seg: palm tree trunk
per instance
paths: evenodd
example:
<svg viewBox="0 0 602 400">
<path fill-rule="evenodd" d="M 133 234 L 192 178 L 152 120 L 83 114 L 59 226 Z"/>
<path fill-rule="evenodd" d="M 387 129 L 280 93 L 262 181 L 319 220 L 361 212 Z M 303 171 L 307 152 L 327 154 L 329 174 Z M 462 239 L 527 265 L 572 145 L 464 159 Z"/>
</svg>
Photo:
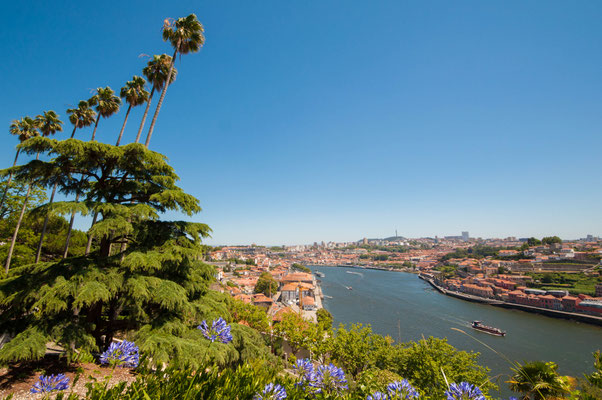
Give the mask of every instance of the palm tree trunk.
<svg viewBox="0 0 602 400">
<path fill-rule="evenodd" d="M 12 182 L 13 172 L 11 171 L 9 175 L 9 177 L 2 198 L 0 202 L 0 214 L 1 216 L 2 208 L 3 206 L 9 190 L 11 182 Z M 21 149 L 17 149 L 16 155 L 14 160 L 13 167 L 15 167 L 17 163 L 18 157 Z"/>
<path fill-rule="evenodd" d="M 37 264 L 39 261 L 41 255 L 42 247 L 48 222 L 50 214 L 50 210 L 48 210 L 47 214 L 46 214 L 38 246 L 36 256 L 35 263 Z M 56 182 L 53 188 L 51 196 L 48 204 L 50 207 L 53 203 L 54 198 L 58 184 L 58 182 Z"/>
<path fill-rule="evenodd" d="M 119 146 L 122 138 L 123 134 L 128 118 L 132 105 L 130 104 L 126 113 L 125 119 L 123 124 L 117 141 L 116 146 Z"/>
<path fill-rule="evenodd" d="M 89 234 L 88 236 L 88 240 L 85 251 L 85 255 L 87 255 L 90 253 L 91 249 L 92 241 L 94 237 L 92 234 Z M 96 223 L 98 215 L 98 212 L 95 212 L 91 226 L 92 227 Z"/>
<path fill-rule="evenodd" d="M 31 192 L 33 182 L 30 181 L 27 192 L 25 197 L 17 224 L 14 231 L 6 261 L 5 266 L 5 274 L 8 274 L 12 257 L 18 234 L 25 212 L 28 199 Z M 39 151 L 36 156 L 36 160 L 39 160 Z"/>
<path fill-rule="evenodd" d="M 74 128 L 70 137 L 70 138 L 74 138 L 75 133 L 77 128 L 77 124 L 75 127 L 74 125 Z"/>
<path fill-rule="evenodd" d="M 13 253 L 16 242 L 17 237 L 23 218 L 26 209 L 26 205 L 32 188 L 31 182 L 28 186 L 28 190 L 25 197 L 17 224 L 14 231 L 9 249 L 8 254 L 5 265 L 5 274 L 8 274 Z"/>
<path fill-rule="evenodd" d="M 74 222 L 76 212 L 72 211 L 68 230 L 66 239 L 64 252 L 63 257 L 63 259 L 67 258 L 68 254 L 70 241 Z M 76 203 L 79 201 L 80 193 L 77 193 L 75 201 Z"/>
<path fill-rule="evenodd" d="M 155 89 L 153 85 L 149 98 L 147 102 L 147 104 L 137 135 L 135 142 L 135 143 L 139 143 L 139 142 L 141 135 L 150 107 Z"/>
<path fill-rule="evenodd" d="M 100 118 L 100 113 L 99 113 L 96 120 L 95 125 L 93 132 L 93 134 L 91 140 L 92 141 L 96 140 L 95 139 L 95 135 Z"/>
<path fill-rule="evenodd" d="M 169 72 L 166 80 L 155 112 L 147 136 L 145 146 L 148 148 L 157 118 L 168 87 L 170 82 L 175 62 L 180 43 L 179 40 L 174 53 L 170 67 Z"/>
</svg>

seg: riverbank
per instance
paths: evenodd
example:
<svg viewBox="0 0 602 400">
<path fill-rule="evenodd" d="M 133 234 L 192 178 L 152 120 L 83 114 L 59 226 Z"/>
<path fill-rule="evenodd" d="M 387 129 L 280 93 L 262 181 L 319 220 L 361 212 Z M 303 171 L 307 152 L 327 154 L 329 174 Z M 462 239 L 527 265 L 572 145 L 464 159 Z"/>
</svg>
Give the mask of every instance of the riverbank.
<svg viewBox="0 0 602 400">
<path fill-rule="evenodd" d="M 418 277 L 428 283 L 442 294 L 468 301 L 491 305 L 508 309 L 514 309 L 538 314 L 550 317 L 573 320 L 586 323 L 602 326 L 602 318 L 590 315 L 542 308 L 507 302 L 499 300 L 490 299 L 458 292 L 451 291 L 440 286 L 435 283 L 434 280 L 423 275 L 419 274 Z"/>
</svg>

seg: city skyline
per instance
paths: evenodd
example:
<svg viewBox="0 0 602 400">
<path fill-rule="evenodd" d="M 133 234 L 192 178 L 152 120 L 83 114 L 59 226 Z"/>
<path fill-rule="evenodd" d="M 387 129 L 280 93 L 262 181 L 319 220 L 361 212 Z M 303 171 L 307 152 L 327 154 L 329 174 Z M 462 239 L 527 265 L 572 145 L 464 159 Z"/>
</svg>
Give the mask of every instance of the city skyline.
<svg viewBox="0 0 602 400">
<path fill-rule="evenodd" d="M 464 230 L 481 237 L 601 236 L 602 217 L 596 200 L 602 197 L 598 164 L 602 122 L 602 79 L 598 68 L 602 63 L 602 29 L 597 18 L 602 12 L 602 4 L 559 2 L 508 4 L 476 1 L 423 3 L 336 1 L 326 3 L 236 2 L 229 4 L 178 1 L 148 7 L 142 2 L 124 2 L 103 10 L 103 19 L 89 19 L 97 10 L 92 4 L 64 2 L 34 4 L 4 3 L 2 13 L 11 16 L 1 28 L 0 48 L 10 56 L 0 67 L 5 78 L 4 97 L 11 100 L 0 111 L 0 119 L 6 130 L 0 141 L 0 160 L 6 168 L 12 163 L 17 140 L 6 132 L 12 120 L 53 108 L 70 129 L 65 110 L 91 95 L 91 90 L 108 85 L 117 91 L 146 65 L 148 55 L 172 52 L 169 44 L 161 43 L 160 30 L 165 18 L 196 13 L 205 28 L 206 44 L 196 56 L 177 59 L 178 78 L 168 91 L 150 148 L 166 155 L 181 178 L 180 187 L 200 200 L 203 212 L 189 219 L 207 223 L 214 231 L 207 244 L 261 243 L 270 244 L 310 243 L 316 240 L 352 241 L 364 237 L 377 237 L 395 227 L 405 236 L 455 235 Z M 126 112 L 124 108 L 114 117 L 101 121 L 97 139 L 113 144 Z M 132 141 L 143 110 L 133 109 L 123 143 Z M 88 230 L 90 219 L 77 218 L 78 229 Z M 88 141 L 92 130 L 83 128 L 76 137 Z M 183 215 L 167 214 L 165 219 L 183 219 Z"/>
</svg>

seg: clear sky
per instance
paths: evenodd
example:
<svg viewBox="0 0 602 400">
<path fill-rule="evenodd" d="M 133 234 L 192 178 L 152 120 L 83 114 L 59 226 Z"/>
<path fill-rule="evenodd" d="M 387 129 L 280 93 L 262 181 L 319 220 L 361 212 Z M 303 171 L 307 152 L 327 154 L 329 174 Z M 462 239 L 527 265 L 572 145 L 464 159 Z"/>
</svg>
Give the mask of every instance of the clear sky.
<svg viewBox="0 0 602 400">
<path fill-rule="evenodd" d="M 135 74 L 140 75 L 146 60 L 141 54 L 173 53 L 171 47 L 160 39 L 163 19 L 196 13 L 206 30 L 206 46 L 199 52 L 177 60 L 178 78 L 168 91 L 150 147 L 167 155 L 181 178 L 182 188 L 199 198 L 204 211 L 192 219 L 208 223 L 215 230 L 209 244 L 292 244 L 392 236 L 396 228 L 405 237 L 455 235 L 466 229 L 475 237 L 538 236 L 557 234 L 566 239 L 602 234 L 602 167 L 600 162 L 602 145 L 602 1 L 335 1 L 177 1 L 161 2 L 129 1 L 5 1 L 1 3 L 0 49 L 3 55 L 0 119 L 6 130 L 0 139 L 0 164 L 10 166 L 17 140 L 7 133 L 11 120 L 52 108 L 67 122 L 66 109 L 89 97 L 92 89 L 108 85 L 117 90 Z M 126 108 L 115 117 L 100 122 L 98 136 L 101 141 L 115 142 Z M 133 142 L 143 110 L 132 110 L 124 141 Z M 77 134 L 89 141 L 91 129 Z"/>
</svg>

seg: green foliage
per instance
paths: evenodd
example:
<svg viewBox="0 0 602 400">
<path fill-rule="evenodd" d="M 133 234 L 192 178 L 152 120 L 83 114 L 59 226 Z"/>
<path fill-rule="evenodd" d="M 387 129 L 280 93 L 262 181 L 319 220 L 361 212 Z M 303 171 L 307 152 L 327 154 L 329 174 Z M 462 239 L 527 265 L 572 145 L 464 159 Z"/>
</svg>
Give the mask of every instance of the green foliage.
<svg viewBox="0 0 602 400">
<path fill-rule="evenodd" d="M 385 369 L 389 366 L 389 360 L 391 353 L 393 340 L 389 337 L 384 337 L 373 333 L 369 325 L 365 326 L 359 323 L 351 325 L 348 331 L 342 324 L 336 331 L 334 337 L 330 343 L 330 356 L 334 360 L 348 373 L 354 377 L 363 371 L 374 368 Z"/>
<path fill-rule="evenodd" d="M 599 279 L 583 273 L 562 273 L 558 272 L 554 273 L 546 272 L 548 273 L 528 273 L 532 276 L 534 281 L 529 283 L 529 287 L 539 288 L 547 290 L 551 290 L 558 289 L 567 290 L 572 294 L 585 294 L 593 296 L 595 295 L 595 285 L 601 281 Z"/>
<path fill-rule="evenodd" d="M 107 390 L 105 382 L 100 382 L 88 384 L 87 399 L 94 400 L 146 400 L 200 399 L 211 400 L 236 399 L 252 399 L 254 395 L 262 390 L 266 384 L 276 379 L 282 382 L 286 380 L 291 387 L 291 379 L 276 378 L 277 370 L 274 365 L 262 360 L 257 360 L 251 363 L 246 363 L 234 368 L 223 369 L 212 367 L 200 370 L 185 368 L 184 369 L 171 367 L 164 371 L 140 370 L 136 381 L 128 386 L 123 382 Z"/>
<path fill-rule="evenodd" d="M 485 257 L 492 256 L 498 256 L 499 248 L 492 247 L 488 246 L 476 245 L 466 249 L 457 249 L 453 252 L 448 253 L 441 258 L 441 261 L 446 261 L 450 259 L 461 258 L 468 258 L 481 259 Z"/>
<path fill-rule="evenodd" d="M 274 333 L 288 342 L 292 349 L 293 353 L 297 353 L 301 348 L 314 349 L 318 342 L 324 340 L 324 335 L 319 330 L 317 325 L 306 320 L 298 314 L 290 312 L 282 314 L 282 321 L 278 323 L 274 326 Z"/>
<path fill-rule="evenodd" d="M 297 263 L 293 263 L 291 267 L 294 270 L 303 272 L 307 273 L 311 273 L 311 270 L 307 267 L 301 264 Z"/>
<path fill-rule="evenodd" d="M 447 386 L 441 371 L 443 371 L 449 382 L 467 382 L 479 386 L 484 393 L 497 387 L 489 381 L 488 374 L 489 369 L 477 364 L 478 353 L 459 351 L 447 343 L 447 340 L 430 337 L 416 342 L 412 342 L 402 345 L 393 355 L 391 370 L 407 379 L 428 396 L 438 396 Z"/>
<path fill-rule="evenodd" d="M 317 318 L 317 322 L 320 328 L 324 331 L 330 330 L 332 327 L 333 321 L 333 317 L 331 313 L 325 309 L 321 308 L 317 310 L 316 314 Z"/>
<path fill-rule="evenodd" d="M 34 185 L 27 203 L 26 213 L 21 225 L 13 254 L 11 266 L 16 267 L 32 263 L 35 259 L 35 254 L 46 213 L 49 209 L 44 203 L 47 199 L 43 187 L 39 185 Z M 20 180 L 13 180 L 4 203 L 3 209 L 0 213 L 0 241 L 5 243 L 0 245 L 0 260 L 6 260 L 10 243 L 25 196 L 24 195 L 27 190 L 27 184 Z M 59 260 L 63 254 L 66 231 L 68 224 L 66 220 L 58 215 L 63 208 L 64 203 L 60 202 L 53 205 L 46 232 L 46 238 L 43 248 L 42 260 Z M 74 230 L 72 234 L 72 255 L 83 255 L 86 243 L 86 236 L 82 231 Z M 7 182 L 0 182 L 0 193 L 3 193 Z"/>
<path fill-rule="evenodd" d="M 521 393 L 526 397 L 536 400 L 543 400 L 558 396 L 562 396 L 568 394 L 570 389 L 568 378 L 560 376 L 557 372 L 558 366 L 552 362 L 532 361 L 534 362 L 527 362 L 522 365 L 518 364 L 513 370 L 514 374 L 508 382 L 510 389 L 516 392 Z"/>
<path fill-rule="evenodd" d="M 21 180 L 12 180 L 2 207 L 0 210 L 0 223 L 4 226 L 14 226 L 22 207 L 27 189 L 28 183 Z M 45 202 L 47 198 L 44 188 L 38 185 L 33 185 L 26 207 L 26 213 Z M 0 195 L 4 194 L 7 187 L 7 181 L 0 181 Z M 7 237 L 5 232 L 1 232 L 0 238 Z"/>
<path fill-rule="evenodd" d="M 404 378 L 393 372 L 376 368 L 371 368 L 360 373 L 356 379 L 356 393 L 361 396 L 362 399 L 371 394 L 377 391 L 383 392 L 387 392 L 387 385 L 395 381 L 400 381 Z"/>
<path fill-rule="evenodd" d="M 581 380 L 581 390 L 576 394 L 578 394 L 577 398 L 580 400 L 597 400 L 602 398 L 602 354 L 599 350 L 594 353 L 594 365 L 595 371 L 588 375 L 585 375 L 584 379 Z"/>
<path fill-rule="evenodd" d="M 99 222 L 90 230 L 97 238 L 98 250 L 87 256 L 12 268 L 8 277 L 0 282 L 0 329 L 13 333 L 17 336 L 0 350 L 0 358 L 7 361 L 40 357 L 39 343 L 32 338 L 44 337 L 61 345 L 71 354 L 74 350 L 95 351 L 104 349 L 118 332 L 130 332 L 144 353 L 158 363 L 169 361 L 192 364 L 197 363 L 206 346 L 196 327 L 202 319 L 219 316 L 228 317 L 227 301 L 207 292 L 214 268 L 199 261 L 202 255 L 201 238 L 208 236 L 210 229 L 201 223 L 158 221 L 158 214 L 171 210 L 191 215 L 201 210 L 197 200 L 176 186 L 177 176 L 161 155 L 135 143 L 119 147 L 93 142 L 83 142 L 73 139 L 60 142 L 44 138 L 36 138 L 20 144 L 22 151 L 29 153 L 40 151 L 48 153 L 52 157 L 50 161 L 37 161 L 12 169 L 20 180 L 31 179 L 48 188 L 57 181 L 56 170 L 70 170 L 58 178 L 59 190 L 69 195 L 81 190 L 86 209 L 100 213 Z M 223 365 L 244 360 L 243 350 L 253 355 L 266 346 L 261 338 L 243 328 L 236 328 L 235 341 L 238 345 L 221 350 L 215 345 L 210 355 Z M 118 249 L 123 241 L 129 244 L 122 254 L 112 255 L 111 247 Z M 57 209 L 66 210 L 69 202 L 57 204 Z"/>
<path fill-rule="evenodd" d="M 265 308 L 256 306 L 252 304 L 247 304 L 239 300 L 232 299 L 229 304 L 229 311 L 234 321 L 239 322 L 246 322 L 251 327 L 261 332 L 267 332 L 269 329 L 269 323 L 267 314 Z"/>
<path fill-rule="evenodd" d="M 544 237 L 541 242 L 545 245 L 557 244 L 561 244 L 562 242 L 562 240 L 557 236 L 552 236 L 550 237 Z"/>
<path fill-rule="evenodd" d="M 542 243 L 539 239 L 532 237 L 530 238 L 528 238 L 527 242 L 526 242 L 528 246 L 537 246 L 542 244 Z"/>
<path fill-rule="evenodd" d="M 273 296 L 277 293 L 278 287 L 278 283 L 269 272 L 262 272 L 258 280 L 254 289 L 254 293 L 262 293 L 269 297 Z"/>
</svg>

